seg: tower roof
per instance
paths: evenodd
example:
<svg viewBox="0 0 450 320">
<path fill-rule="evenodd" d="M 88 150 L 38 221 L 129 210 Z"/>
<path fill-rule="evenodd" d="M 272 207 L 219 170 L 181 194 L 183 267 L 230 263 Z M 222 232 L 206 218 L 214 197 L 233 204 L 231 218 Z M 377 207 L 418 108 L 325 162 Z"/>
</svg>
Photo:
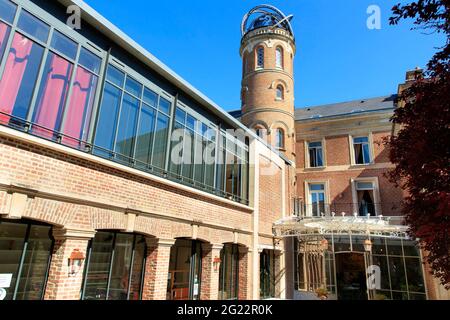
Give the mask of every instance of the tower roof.
<svg viewBox="0 0 450 320">
<path fill-rule="evenodd" d="M 270 5 L 259 5 L 250 10 L 243 18 L 241 27 L 242 37 L 249 32 L 259 28 L 270 27 L 283 29 L 287 31 L 294 37 L 294 33 L 292 27 L 290 23 L 293 17 L 293 15 L 286 16 L 282 11 L 275 7 Z"/>
</svg>

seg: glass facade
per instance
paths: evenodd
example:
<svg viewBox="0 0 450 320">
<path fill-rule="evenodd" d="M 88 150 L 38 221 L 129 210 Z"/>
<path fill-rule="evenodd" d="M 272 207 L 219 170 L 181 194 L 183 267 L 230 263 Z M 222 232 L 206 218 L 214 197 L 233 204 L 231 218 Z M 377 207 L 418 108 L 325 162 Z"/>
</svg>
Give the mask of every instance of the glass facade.
<svg viewBox="0 0 450 320">
<path fill-rule="evenodd" d="M 87 261 L 85 267 L 82 300 L 140 300 L 142 288 L 146 253 L 146 246 L 145 237 L 140 235 L 128 234 L 113 232 L 97 232 L 95 238 L 91 241 L 89 245 Z"/>
<path fill-rule="evenodd" d="M 48 16 L 46 12 L 37 10 L 31 11 L 9 0 L 0 0 L 0 123 L 28 133 L 144 171 L 181 182 L 202 190 L 248 205 L 248 144 L 227 133 L 220 120 L 211 115 L 200 115 L 195 111 L 202 108 L 198 105 L 182 106 L 177 100 L 176 88 L 172 86 L 171 95 L 154 82 L 155 74 L 147 76 L 147 71 L 118 60 L 114 55 L 101 49 L 76 31 L 67 28 L 64 23 Z M 181 163 L 174 162 L 175 158 L 172 152 L 178 146 L 171 136 L 177 129 L 181 129 L 183 137 L 179 154 L 182 159 Z M 216 154 L 225 150 L 225 155 Z"/>
<path fill-rule="evenodd" d="M 6 292 L 5 300 L 39 300 L 43 299 L 54 240 L 51 236 L 51 226 L 28 222 L 5 220 L 0 219 L 0 274 L 5 275 L 10 275 L 11 281 L 9 285 L 5 288 Z"/>
<path fill-rule="evenodd" d="M 275 251 L 271 250 L 264 249 L 260 254 L 260 298 L 264 299 L 271 298 L 275 297 Z"/>
<path fill-rule="evenodd" d="M 326 287 L 331 294 L 336 295 L 336 299 L 349 300 L 373 299 L 378 300 L 427 300 L 422 261 L 416 242 L 408 240 L 392 238 L 372 237 L 372 254 L 365 252 L 364 243 L 366 237 L 343 235 L 325 236 L 329 247 L 325 250 L 320 246 L 323 238 L 306 238 L 295 241 L 295 255 L 298 259 L 294 259 L 296 272 L 295 277 L 297 291 L 313 291 L 318 288 Z M 379 268 L 380 286 L 375 289 L 367 288 L 366 270 L 370 266 Z"/>
<path fill-rule="evenodd" d="M 201 288 L 202 252 L 201 243 L 202 242 L 184 239 L 178 239 L 172 247 L 171 250 L 167 289 L 167 300 L 199 300 Z"/>
</svg>

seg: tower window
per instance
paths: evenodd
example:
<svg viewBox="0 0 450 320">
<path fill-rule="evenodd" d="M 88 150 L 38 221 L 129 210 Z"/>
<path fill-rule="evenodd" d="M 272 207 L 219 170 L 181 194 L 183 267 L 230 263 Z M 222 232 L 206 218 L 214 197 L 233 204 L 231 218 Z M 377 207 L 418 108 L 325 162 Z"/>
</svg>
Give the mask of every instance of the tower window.
<svg viewBox="0 0 450 320">
<path fill-rule="evenodd" d="M 284 68 L 283 54 L 283 50 L 282 47 L 278 46 L 276 49 L 276 67 L 282 69 Z"/>
<path fill-rule="evenodd" d="M 284 100 L 284 89 L 282 85 L 278 85 L 276 89 L 276 99 L 279 100 Z"/>
<path fill-rule="evenodd" d="M 256 134 L 261 138 L 265 138 L 266 129 L 259 127 L 257 127 L 254 129 Z"/>
<path fill-rule="evenodd" d="M 277 129 L 275 132 L 275 136 L 276 140 L 275 143 L 275 147 L 279 149 L 283 149 L 285 145 L 284 140 L 284 131 L 281 129 Z"/>
<path fill-rule="evenodd" d="M 257 68 L 264 68 L 264 48 L 261 46 L 257 48 Z"/>
</svg>

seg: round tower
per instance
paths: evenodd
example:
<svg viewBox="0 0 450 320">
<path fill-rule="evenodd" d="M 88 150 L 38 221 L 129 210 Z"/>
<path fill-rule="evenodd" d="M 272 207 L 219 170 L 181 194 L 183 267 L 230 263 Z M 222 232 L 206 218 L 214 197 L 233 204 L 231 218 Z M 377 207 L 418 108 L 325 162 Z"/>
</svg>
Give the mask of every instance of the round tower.
<svg viewBox="0 0 450 320">
<path fill-rule="evenodd" d="M 248 127 L 254 130 L 282 152 L 291 160 L 295 161 L 295 141 L 293 60 L 296 50 L 294 33 L 290 23 L 292 16 L 287 16 L 274 6 L 262 5 L 252 9 L 244 16 L 241 27 L 242 35 L 240 51 L 243 62 L 242 91 L 241 90 L 242 112 L 241 121 Z"/>
</svg>

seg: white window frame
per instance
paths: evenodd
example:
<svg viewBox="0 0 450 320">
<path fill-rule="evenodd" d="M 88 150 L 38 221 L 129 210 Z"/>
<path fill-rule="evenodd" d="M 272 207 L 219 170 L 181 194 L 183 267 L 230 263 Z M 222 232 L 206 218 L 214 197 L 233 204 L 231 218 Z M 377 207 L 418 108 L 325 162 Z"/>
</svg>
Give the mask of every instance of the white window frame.
<svg viewBox="0 0 450 320">
<path fill-rule="evenodd" d="M 374 164 L 374 157 L 373 136 L 372 132 L 367 133 L 369 134 L 361 134 L 349 135 L 349 145 L 350 155 L 351 165 L 354 166 L 368 166 Z M 354 140 L 354 139 L 359 138 L 364 138 L 362 137 L 366 137 L 368 138 L 369 150 L 370 161 L 368 163 L 364 164 L 360 164 L 356 163 L 355 155 Z"/>
<path fill-rule="evenodd" d="M 323 138 L 321 139 L 317 139 L 305 140 L 304 143 L 305 164 L 305 168 L 308 169 L 323 169 L 327 167 L 326 145 L 326 140 L 327 139 Z M 321 142 L 322 144 L 322 151 L 323 165 L 319 167 L 311 167 L 310 165 L 309 144 L 316 142 Z"/>
<path fill-rule="evenodd" d="M 306 208 L 305 212 L 307 217 L 313 217 L 312 212 L 312 206 L 311 195 L 312 193 L 310 189 L 310 185 L 313 184 L 323 184 L 325 189 L 324 188 L 325 200 L 324 198 L 325 204 L 325 210 L 324 214 L 329 216 L 330 212 L 330 195 L 329 180 L 305 180 L 305 202 Z"/>
<path fill-rule="evenodd" d="M 378 177 L 365 177 L 363 178 L 357 178 L 351 179 L 352 198 L 353 202 L 353 213 L 351 214 L 358 213 L 359 216 L 359 214 L 357 190 L 357 183 L 372 183 L 373 185 L 374 206 L 375 210 L 375 215 L 377 216 L 382 215 L 381 202 L 380 194 L 379 181 Z"/>
</svg>

